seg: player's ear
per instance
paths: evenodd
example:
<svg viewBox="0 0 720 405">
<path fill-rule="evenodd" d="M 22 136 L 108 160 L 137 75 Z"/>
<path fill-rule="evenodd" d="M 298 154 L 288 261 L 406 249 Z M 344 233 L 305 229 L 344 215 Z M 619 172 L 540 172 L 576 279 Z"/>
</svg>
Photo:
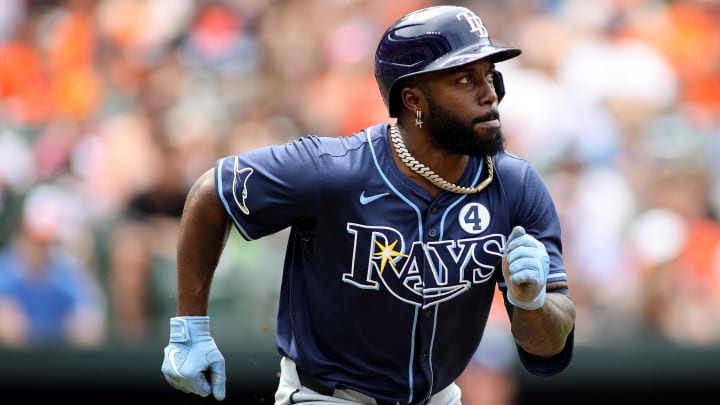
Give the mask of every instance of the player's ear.
<svg viewBox="0 0 720 405">
<path fill-rule="evenodd" d="M 424 95 L 421 89 L 417 87 L 414 87 L 408 84 L 404 84 L 401 92 L 401 96 L 402 108 L 410 112 L 414 115 L 416 111 L 421 109 L 421 106 L 424 99 Z"/>
</svg>

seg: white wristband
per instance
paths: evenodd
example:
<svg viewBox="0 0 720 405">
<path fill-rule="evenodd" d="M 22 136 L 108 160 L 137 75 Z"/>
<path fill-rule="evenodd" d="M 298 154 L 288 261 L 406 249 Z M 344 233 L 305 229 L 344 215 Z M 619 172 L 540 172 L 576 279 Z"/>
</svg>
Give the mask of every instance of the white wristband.
<svg viewBox="0 0 720 405">
<path fill-rule="evenodd" d="M 509 289 L 507 296 L 509 302 L 513 305 L 524 310 L 536 310 L 540 308 L 544 305 L 546 295 L 546 291 L 543 287 L 540 292 L 533 300 L 528 302 L 518 301 L 514 300 L 511 295 Z"/>
</svg>

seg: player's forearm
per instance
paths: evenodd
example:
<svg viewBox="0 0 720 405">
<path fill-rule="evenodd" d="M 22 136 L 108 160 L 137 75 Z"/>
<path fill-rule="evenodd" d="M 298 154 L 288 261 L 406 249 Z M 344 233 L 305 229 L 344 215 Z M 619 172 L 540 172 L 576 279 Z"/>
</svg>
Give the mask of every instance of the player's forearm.
<svg viewBox="0 0 720 405">
<path fill-rule="evenodd" d="M 513 313 L 511 329 L 516 342 L 519 346 L 529 353 L 543 357 L 550 357 L 560 352 L 565 345 L 566 339 L 573 327 L 576 315 L 574 305 L 570 299 L 563 294 L 548 292 L 543 307 L 537 310 L 529 311 L 515 308 Z"/>
<path fill-rule="evenodd" d="M 179 231 L 177 250 L 177 270 L 178 298 L 176 312 L 177 316 L 192 315 L 203 315 L 207 314 L 211 283 L 217 265 L 228 236 L 230 222 L 224 209 L 220 203 L 215 191 L 212 171 L 208 171 L 196 181 L 188 194 L 185 205 Z"/>
</svg>

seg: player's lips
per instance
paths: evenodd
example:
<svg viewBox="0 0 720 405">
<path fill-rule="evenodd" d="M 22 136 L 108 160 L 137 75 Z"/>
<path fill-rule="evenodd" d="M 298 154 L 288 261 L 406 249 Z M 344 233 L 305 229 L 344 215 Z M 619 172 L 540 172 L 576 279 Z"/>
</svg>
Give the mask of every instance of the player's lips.
<svg viewBox="0 0 720 405">
<path fill-rule="evenodd" d="M 485 121 L 477 122 L 476 121 L 475 125 L 483 128 L 498 128 L 500 127 L 500 123 L 499 119 L 494 119 Z"/>
</svg>

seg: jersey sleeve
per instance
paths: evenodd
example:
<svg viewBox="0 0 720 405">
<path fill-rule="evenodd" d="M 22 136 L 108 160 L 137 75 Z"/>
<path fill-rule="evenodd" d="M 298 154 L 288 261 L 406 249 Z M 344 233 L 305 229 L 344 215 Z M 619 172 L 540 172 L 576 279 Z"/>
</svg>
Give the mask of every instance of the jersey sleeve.
<svg viewBox="0 0 720 405">
<path fill-rule="evenodd" d="M 320 190 L 329 170 L 321 167 L 320 144 L 314 136 L 308 136 L 287 144 L 265 147 L 240 155 L 232 155 L 218 159 L 215 165 L 215 174 L 216 190 L 219 198 L 240 234 L 247 240 L 253 240 L 279 231 L 289 226 L 313 220 L 311 212 L 317 212 L 317 207 L 322 201 Z"/>
</svg>

